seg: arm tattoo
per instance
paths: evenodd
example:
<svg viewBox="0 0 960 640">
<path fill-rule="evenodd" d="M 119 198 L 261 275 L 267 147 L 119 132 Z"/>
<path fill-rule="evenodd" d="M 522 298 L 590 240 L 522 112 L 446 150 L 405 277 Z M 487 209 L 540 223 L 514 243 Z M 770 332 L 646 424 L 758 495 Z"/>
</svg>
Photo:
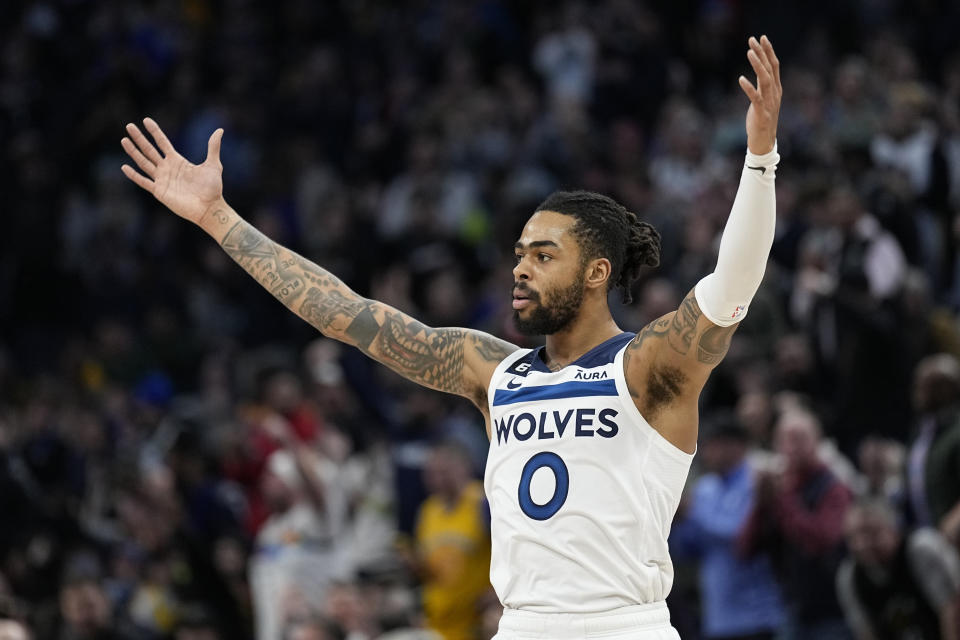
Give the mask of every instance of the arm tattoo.
<svg viewBox="0 0 960 640">
<path fill-rule="evenodd" d="M 737 325 L 733 325 L 727 327 L 713 326 L 705 330 L 701 336 L 698 343 L 698 360 L 703 363 L 713 365 L 719 363 L 727 353 L 732 339 L 733 334 L 736 329 Z"/>
<path fill-rule="evenodd" d="M 476 333 L 471 335 L 474 347 L 478 355 L 486 361 L 492 363 L 500 363 L 506 356 L 515 351 L 518 347 L 489 335 L 477 334 Z"/>
<path fill-rule="evenodd" d="M 325 335 L 360 348 L 363 352 L 411 380 L 439 390 L 470 396 L 480 405 L 486 389 L 468 389 L 465 381 L 464 350 L 470 347 L 484 362 L 497 363 L 517 348 L 504 341 L 472 330 L 452 328 L 430 328 L 394 309 L 358 295 L 331 273 L 271 240 L 247 222 L 240 220 L 228 231 L 221 243 L 224 250 L 255 279 L 285 305 Z"/>
<path fill-rule="evenodd" d="M 302 318 L 325 333 L 332 331 L 343 331 L 349 328 L 355 318 L 366 309 L 366 305 L 359 297 L 349 298 L 336 289 L 324 291 L 316 287 L 310 287 L 306 294 L 306 298 L 300 307 L 300 314 Z"/>
<path fill-rule="evenodd" d="M 628 390 L 634 401 L 643 406 L 644 413 L 651 417 L 661 408 L 667 405 L 680 395 L 688 377 L 677 367 L 662 364 L 651 367 L 643 386 L 628 384 Z M 671 339 L 677 321 L 675 314 L 673 318 L 666 316 L 650 323 L 641 330 L 624 353 L 624 368 L 629 371 L 632 358 L 639 354 L 641 345 L 648 340 L 661 340 L 666 338 L 667 344 L 673 347 Z"/>
<path fill-rule="evenodd" d="M 221 243 L 222 248 L 242 267 L 282 303 L 289 307 L 302 295 L 304 287 L 303 277 L 292 252 L 282 255 L 279 246 L 245 221 L 239 221 L 225 235 Z"/>
<path fill-rule="evenodd" d="M 696 361 L 702 365 L 713 366 L 719 363 L 728 351 L 732 337 L 738 325 L 723 327 L 710 323 L 705 327 L 700 327 L 701 310 L 698 305 L 693 290 L 684 299 L 677 311 L 650 323 L 639 332 L 624 354 L 624 367 L 629 370 L 633 358 L 639 356 L 641 346 L 648 340 L 666 340 L 665 348 L 682 357 L 681 362 L 691 355 L 691 350 L 696 340 Z M 650 365 L 650 369 L 644 374 L 645 380 L 641 385 L 627 385 L 631 395 L 638 403 L 642 402 L 648 412 L 652 413 L 673 401 L 683 390 L 689 379 L 687 369 L 677 361 L 663 360 Z"/>
<path fill-rule="evenodd" d="M 701 312 L 694 296 L 688 295 L 674 314 L 672 324 L 667 335 L 669 344 L 678 354 L 685 355 L 689 350 L 696 332 Z"/>
<path fill-rule="evenodd" d="M 376 341 L 376 358 L 405 377 L 434 388 L 453 393 L 460 393 L 464 391 L 462 378 L 464 361 L 463 356 L 465 330 L 448 328 L 442 329 L 432 329 L 415 320 L 409 319 L 396 312 L 387 312 Z"/>
<path fill-rule="evenodd" d="M 366 353 L 380 329 L 380 326 L 375 317 L 372 309 L 373 304 L 368 302 L 363 310 L 355 316 L 346 330 L 346 334 L 354 344 Z"/>
</svg>

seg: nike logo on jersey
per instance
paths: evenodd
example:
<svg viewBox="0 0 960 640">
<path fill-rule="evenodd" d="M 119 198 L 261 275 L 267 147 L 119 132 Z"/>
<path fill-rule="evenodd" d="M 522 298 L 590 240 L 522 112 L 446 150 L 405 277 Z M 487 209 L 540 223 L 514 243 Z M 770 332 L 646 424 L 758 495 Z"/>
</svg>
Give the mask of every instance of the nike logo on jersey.
<svg viewBox="0 0 960 640">
<path fill-rule="evenodd" d="M 519 388 L 522 384 L 522 381 L 519 381 L 515 378 L 507 382 L 506 387 L 509 389 L 515 389 Z"/>
<path fill-rule="evenodd" d="M 766 168 L 761 166 L 757 167 L 747 165 L 748 170 L 749 169 L 756 170 L 760 171 L 761 175 L 765 174 Z"/>
</svg>

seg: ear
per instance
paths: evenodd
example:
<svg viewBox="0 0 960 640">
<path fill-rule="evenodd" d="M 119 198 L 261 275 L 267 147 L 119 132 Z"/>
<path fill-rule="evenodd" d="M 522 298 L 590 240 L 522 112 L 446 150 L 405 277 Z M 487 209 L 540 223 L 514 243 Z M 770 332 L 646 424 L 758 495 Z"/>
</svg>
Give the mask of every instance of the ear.
<svg viewBox="0 0 960 640">
<path fill-rule="evenodd" d="M 597 288 L 602 287 L 606 290 L 608 280 L 611 274 L 611 262 L 606 258 L 599 258 L 589 261 L 586 267 L 585 280 L 585 286 L 588 288 Z"/>
</svg>

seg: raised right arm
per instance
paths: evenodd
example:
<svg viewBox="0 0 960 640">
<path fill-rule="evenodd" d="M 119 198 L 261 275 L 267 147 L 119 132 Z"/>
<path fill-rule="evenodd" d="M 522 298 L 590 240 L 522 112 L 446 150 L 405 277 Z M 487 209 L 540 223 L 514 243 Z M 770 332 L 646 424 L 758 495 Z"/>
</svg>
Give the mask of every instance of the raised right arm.
<svg viewBox="0 0 960 640">
<path fill-rule="evenodd" d="M 144 123 L 158 145 L 154 147 L 132 123 L 126 127 L 130 137 L 121 141 L 124 148 L 149 179 L 124 164 L 124 174 L 179 215 L 201 227 L 246 271 L 285 306 L 327 336 L 354 346 L 408 379 L 434 389 L 467 397 L 486 414 L 486 390 L 496 365 L 517 347 L 483 332 L 461 328 L 430 328 L 391 306 L 359 296 L 333 274 L 272 240 L 243 219 L 223 199 L 219 151 L 222 129 L 211 135 L 207 159 L 202 165 L 192 165 L 177 153 L 156 123 L 147 118 Z"/>
</svg>

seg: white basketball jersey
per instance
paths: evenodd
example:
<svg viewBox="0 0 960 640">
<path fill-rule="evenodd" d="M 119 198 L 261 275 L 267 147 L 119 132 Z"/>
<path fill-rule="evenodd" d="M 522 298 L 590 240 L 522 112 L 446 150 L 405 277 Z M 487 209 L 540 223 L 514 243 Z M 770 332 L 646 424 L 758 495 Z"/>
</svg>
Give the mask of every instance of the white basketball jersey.
<svg viewBox="0 0 960 640">
<path fill-rule="evenodd" d="M 622 354 L 634 334 L 625 332 L 606 341 L 558 372 L 550 372 L 539 355 L 542 348 L 513 352 L 496 368 L 488 392 L 492 436 L 483 484 L 490 504 L 492 545 L 491 581 L 504 607 L 550 613 L 587 613 L 664 600 L 672 587 L 673 571 L 666 541 L 693 456 L 671 445 L 644 420 L 627 390 Z"/>
</svg>

